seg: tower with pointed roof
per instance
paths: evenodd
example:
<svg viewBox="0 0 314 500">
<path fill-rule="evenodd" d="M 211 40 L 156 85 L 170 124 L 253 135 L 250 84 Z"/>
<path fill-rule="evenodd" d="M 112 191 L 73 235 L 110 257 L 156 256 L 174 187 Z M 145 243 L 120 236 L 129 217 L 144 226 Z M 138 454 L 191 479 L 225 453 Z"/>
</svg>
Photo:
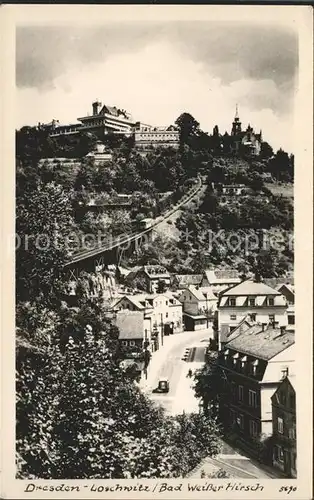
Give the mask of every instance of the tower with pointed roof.
<svg viewBox="0 0 314 500">
<path fill-rule="evenodd" d="M 231 135 L 234 136 L 241 134 L 242 130 L 241 127 L 241 123 L 238 112 L 238 105 L 236 105 L 236 111 L 234 120 L 232 124 L 232 128 Z"/>
</svg>

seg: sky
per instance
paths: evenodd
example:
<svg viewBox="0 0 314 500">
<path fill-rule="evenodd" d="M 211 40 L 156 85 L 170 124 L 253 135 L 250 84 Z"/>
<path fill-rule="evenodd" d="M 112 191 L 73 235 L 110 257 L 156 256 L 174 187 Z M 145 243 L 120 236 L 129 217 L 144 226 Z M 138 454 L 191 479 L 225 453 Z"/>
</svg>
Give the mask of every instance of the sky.
<svg viewBox="0 0 314 500">
<path fill-rule="evenodd" d="M 264 139 L 277 150 L 280 146 L 291 153 L 293 141 L 294 98 L 297 86 L 298 64 L 298 36 L 288 27 L 281 25 L 250 24 L 242 22 L 185 21 L 151 22 L 140 23 L 136 22 L 104 23 L 98 26 L 21 26 L 17 28 L 16 49 L 16 79 L 17 93 L 16 128 L 57 119 L 63 124 L 75 123 L 78 117 L 92 113 L 92 102 L 97 98 L 104 104 L 117 106 L 130 112 L 135 120 L 155 125 L 170 125 L 182 112 L 189 112 L 200 124 L 203 131 L 210 132 L 217 123 L 221 133 L 230 132 L 237 103 L 243 128 L 250 124 L 258 132 L 262 129 Z"/>
</svg>

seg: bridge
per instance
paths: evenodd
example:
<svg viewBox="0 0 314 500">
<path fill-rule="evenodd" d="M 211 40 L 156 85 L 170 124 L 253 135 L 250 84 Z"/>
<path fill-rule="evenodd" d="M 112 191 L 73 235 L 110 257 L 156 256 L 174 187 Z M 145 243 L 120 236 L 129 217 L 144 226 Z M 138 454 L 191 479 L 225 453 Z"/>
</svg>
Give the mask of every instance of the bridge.
<svg viewBox="0 0 314 500">
<path fill-rule="evenodd" d="M 124 233 L 112 238 L 105 243 L 100 242 L 90 249 L 81 250 L 73 254 L 68 262 L 63 266 L 70 279 L 76 280 L 82 270 L 94 272 L 103 268 L 105 264 L 120 263 L 123 253 L 134 250 L 139 249 L 142 244 L 153 240 L 153 233 L 157 226 L 170 217 L 184 205 L 193 199 L 200 191 L 202 187 L 202 180 L 198 178 L 195 185 L 170 209 L 155 219 L 149 227 L 142 230 L 135 230 L 127 234 Z"/>
</svg>

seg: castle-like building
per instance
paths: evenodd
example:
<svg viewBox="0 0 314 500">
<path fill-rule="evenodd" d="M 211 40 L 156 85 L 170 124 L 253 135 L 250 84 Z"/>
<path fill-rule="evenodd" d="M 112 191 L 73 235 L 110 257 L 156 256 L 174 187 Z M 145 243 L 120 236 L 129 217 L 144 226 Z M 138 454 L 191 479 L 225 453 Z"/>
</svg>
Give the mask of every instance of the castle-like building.
<svg viewBox="0 0 314 500">
<path fill-rule="evenodd" d="M 242 131 L 241 123 L 238 112 L 238 107 L 236 107 L 236 112 L 234 120 L 232 124 L 231 137 L 231 149 L 234 154 L 246 153 L 255 156 L 259 155 L 261 151 L 262 137 L 262 131 L 258 134 L 254 132 L 253 128 L 249 124 L 246 130 Z"/>
<path fill-rule="evenodd" d="M 79 123 L 61 126 L 54 119 L 51 124 L 50 137 L 58 137 L 66 135 L 74 135 L 86 132 L 92 133 L 101 140 L 108 134 L 122 135 L 128 137 L 133 137 L 135 145 L 139 150 L 144 150 L 160 146 L 163 147 L 172 147 L 177 148 L 179 145 L 179 131 L 177 127 L 173 125 L 160 127 L 155 127 L 133 120 L 132 116 L 123 109 L 119 109 L 114 106 L 103 105 L 97 99 L 92 105 L 92 114 L 78 118 Z"/>
</svg>

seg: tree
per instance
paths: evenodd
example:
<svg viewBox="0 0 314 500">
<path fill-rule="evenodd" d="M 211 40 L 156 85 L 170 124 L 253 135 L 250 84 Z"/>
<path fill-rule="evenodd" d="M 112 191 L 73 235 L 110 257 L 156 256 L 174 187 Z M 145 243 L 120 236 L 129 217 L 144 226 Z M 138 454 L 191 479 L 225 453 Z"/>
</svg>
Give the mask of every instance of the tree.
<svg viewBox="0 0 314 500">
<path fill-rule="evenodd" d="M 272 147 L 266 142 L 264 140 L 261 145 L 261 150 L 260 154 L 261 158 L 266 159 L 268 159 L 272 157 L 274 152 L 273 151 Z"/>
<path fill-rule="evenodd" d="M 188 144 L 190 139 L 194 136 L 198 134 L 199 130 L 199 124 L 191 114 L 185 112 L 180 115 L 175 122 L 175 124 L 179 127 L 180 133 L 180 140 L 181 144 Z"/>
<path fill-rule="evenodd" d="M 50 302 L 56 298 L 62 287 L 61 274 L 62 267 L 70 254 L 70 247 L 68 238 L 73 234 L 75 226 L 72 216 L 72 209 L 69 194 L 63 191 L 62 187 L 52 183 L 44 185 L 40 183 L 26 190 L 17 198 L 16 219 L 16 230 L 18 246 L 16 252 L 16 290 L 18 300 L 35 300 L 41 296 Z"/>
<path fill-rule="evenodd" d="M 78 331 L 83 328 L 84 334 L 81 338 L 69 336 L 63 354 L 56 343 L 51 343 L 42 353 L 33 348 L 34 359 L 30 356 L 24 357 L 19 353 L 17 367 L 18 371 L 17 384 L 18 397 L 17 414 L 17 450 L 20 478 L 64 479 L 135 478 L 177 477 L 184 475 L 207 455 L 215 456 L 220 450 L 219 430 L 214 420 L 197 414 L 166 417 L 160 407 L 154 405 L 135 385 L 113 354 L 114 350 L 109 344 L 112 334 L 106 326 L 96 335 L 96 327 L 90 327 L 72 310 L 71 321 L 76 320 L 74 330 Z M 97 310 L 88 320 L 97 321 Z M 68 317 L 65 309 L 63 321 Z"/>
<path fill-rule="evenodd" d="M 158 282 L 157 289 L 157 293 L 163 293 L 167 290 L 167 286 L 165 280 L 159 280 Z"/>
</svg>

